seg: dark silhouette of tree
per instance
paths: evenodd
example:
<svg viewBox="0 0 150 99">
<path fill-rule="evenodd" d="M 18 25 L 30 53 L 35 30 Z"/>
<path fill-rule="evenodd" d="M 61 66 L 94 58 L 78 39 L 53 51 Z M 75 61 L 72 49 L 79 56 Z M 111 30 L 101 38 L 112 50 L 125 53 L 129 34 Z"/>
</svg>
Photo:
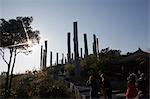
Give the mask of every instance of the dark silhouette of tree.
<svg viewBox="0 0 150 99">
<path fill-rule="evenodd" d="M 120 52 L 122 51 L 118 50 L 109 49 L 109 47 L 106 48 L 101 50 L 102 55 L 103 54 L 116 55 L 120 55 L 122 53 Z"/>
<path fill-rule="evenodd" d="M 7 70 L 6 76 L 5 89 L 5 97 L 9 97 L 10 93 L 11 85 L 13 76 L 13 72 L 16 60 L 16 57 L 18 53 L 23 53 L 28 54 L 32 51 L 27 48 L 31 47 L 36 44 L 39 43 L 40 38 L 39 34 L 41 33 L 39 31 L 35 30 L 31 27 L 31 22 L 32 24 L 33 18 L 31 17 L 18 17 L 15 19 L 11 19 L 7 21 L 4 19 L 0 19 L 0 54 L 2 58 L 7 65 L 8 69 Z M 8 49 L 9 51 L 10 56 L 8 61 L 5 57 L 6 52 L 5 54 L 4 50 Z"/>
</svg>

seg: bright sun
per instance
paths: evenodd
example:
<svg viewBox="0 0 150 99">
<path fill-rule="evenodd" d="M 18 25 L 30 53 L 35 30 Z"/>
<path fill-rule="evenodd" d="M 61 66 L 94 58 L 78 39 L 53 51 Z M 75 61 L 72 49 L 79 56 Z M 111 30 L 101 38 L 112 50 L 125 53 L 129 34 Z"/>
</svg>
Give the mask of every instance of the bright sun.
<svg viewBox="0 0 150 99">
<path fill-rule="evenodd" d="M 28 49 L 34 51 L 38 50 L 39 48 L 38 44 L 36 44 L 34 45 L 31 40 L 27 40 L 29 41 L 26 43 L 29 47 Z"/>
<path fill-rule="evenodd" d="M 27 44 L 29 45 L 27 46 L 33 47 L 32 41 L 30 40 L 28 40 Z"/>
</svg>

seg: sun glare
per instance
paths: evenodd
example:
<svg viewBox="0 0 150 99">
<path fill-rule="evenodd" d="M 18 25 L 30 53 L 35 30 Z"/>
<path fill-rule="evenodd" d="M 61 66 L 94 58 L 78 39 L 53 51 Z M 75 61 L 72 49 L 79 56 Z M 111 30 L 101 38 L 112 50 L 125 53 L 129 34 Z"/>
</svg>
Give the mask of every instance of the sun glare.
<svg viewBox="0 0 150 99">
<path fill-rule="evenodd" d="M 38 47 L 37 43 L 36 45 L 33 44 L 31 40 L 28 40 L 26 44 L 30 47 L 28 49 L 33 51 L 37 51 Z"/>
<path fill-rule="evenodd" d="M 28 40 L 27 43 L 29 47 L 32 47 L 33 45 L 31 40 Z"/>
</svg>

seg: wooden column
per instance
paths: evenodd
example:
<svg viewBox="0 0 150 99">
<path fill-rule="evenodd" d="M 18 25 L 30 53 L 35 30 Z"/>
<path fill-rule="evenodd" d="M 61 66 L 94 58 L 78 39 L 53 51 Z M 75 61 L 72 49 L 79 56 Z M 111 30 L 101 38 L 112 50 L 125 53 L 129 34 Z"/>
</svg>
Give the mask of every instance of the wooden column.
<svg viewBox="0 0 150 99">
<path fill-rule="evenodd" d="M 43 67 L 43 46 L 41 46 L 41 50 L 40 57 L 40 69 L 44 68 Z"/>
<path fill-rule="evenodd" d="M 78 31 L 77 22 L 73 22 L 73 26 L 74 38 L 74 50 L 75 64 L 75 76 L 78 77 L 80 76 L 80 69 L 79 60 L 79 56 L 78 43 Z"/>
<path fill-rule="evenodd" d="M 75 57 L 74 55 L 75 59 L 75 60 L 79 58 L 78 43 L 78 33 L 77 22 L 75 22 L 73 23 L 74 29 L 74 53 Z"/>
<path fill-rule="evenodd" d="M 47 68 L 45 67 L 46 65 L 46 61 L 45 63 L 46 57 L 46 50 L 44 48 L 43 53 L 43 64 L 42 69 L 43 69 Z"/>
<path fill-rule="evenodd" d="M 97 53 L 96 48 L 97 50 L 96 43 L 96 35 L 94 33 L 93 38 L 94 42 L 93 43 L 93 54 L 96 55 L 97 55 Z"/>
<path fill-rule="evenodd" d="M 52 51 L 50 51 L 50 66 L 52 66 Z"/>
<path fill-rule="evenodd" d="M 67 62 L 67 60 L 65 56 L 65 65 Z"/>
<path fill-rule="evenodd" d="M 43 68 L 45 69 L 47 65 L 47 41 L 45 41 L 45 45 L 44 56 L 44 63 Z"/>
<path fill-rule="evenodd" d="M 62 58 L 61 63 L 63 66 L 64 62 L 64 54 L 62 52 Z"/>
<path fill-rule="evenodd" d="M 58 65 L 58 53 L 56 53 L 56 65 Z"/>
<path fill-rule="evenodd" d="M 72 61 L 74 58 L 74 56 L 72 52 Z"/>
<path fill-rule="evenodd" d="M 80 54 L 82 55 L 80 55 L 81 59 L 83 58 L 82 53 L 82 48 L 80 48 L 80 52 L 81 50 Z"/>
<path fill-rule="evenodd" d="M 97 37 L 97 53 L 99 56 L 99 42 Z"/>
<path fill-rule="evenodd" d="M 68 57 L 68 62 L 70 62 L 71 58 L 71 45 L 70 41 L 71 37 L 70 39 L 71 35 L 70 37 L 70 32 L 68 32 L 67 37 L 67 42 L 68 50 L 67 59 Z"/>
<path fill-rule="evenodd" d="M 87 36 L 88 35 L 84 34 L 84 52 L 85 50 L 84 54 L 85 52 L 85 57 L 89 56 L 88 55 L 88 49 L 87 40 Z"/>
</svg>

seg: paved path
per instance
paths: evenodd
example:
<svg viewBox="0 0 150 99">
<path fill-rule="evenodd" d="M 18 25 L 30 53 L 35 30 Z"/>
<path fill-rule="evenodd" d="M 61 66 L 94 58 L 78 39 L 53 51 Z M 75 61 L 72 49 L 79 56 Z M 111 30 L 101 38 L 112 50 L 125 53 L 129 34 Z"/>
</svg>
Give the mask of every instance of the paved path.
<svg viewBox="0 0 150 99">
<path fill-rule="evenodd" d="M 82 97 L 87 99 L 90 98 L 90 87 L 82 86 L 77 86 L 77 87 L 79 90 Z M 125 99 L 125 93 L 120 93 L 120 91 L 118 90 L 113 90 L 112 93 L 112 98 L 115 99 Z M 100 99 L 103 99 L 103 97 L 101 93 L 99 92 Z"/>
<path fill-rule="evenodd" d="M 75 84 L 76 88 L 79 90 L 80 94 L 82 97 L 82 99 L 89 99 L 90 97 L 90 87 L 85 86 L 81 86 L 77 84 Z M 122 93 L 118 90 L 113 90 L 112 93 L 112 99 L 125 99 L 125 93 Z M 62 76 L 57 77 L 61 80 L 64 80 L 64 77 Z M 100 99 L 103 99 L 103 97 L 101 93 L 99 92 Z"/>
</svg>

